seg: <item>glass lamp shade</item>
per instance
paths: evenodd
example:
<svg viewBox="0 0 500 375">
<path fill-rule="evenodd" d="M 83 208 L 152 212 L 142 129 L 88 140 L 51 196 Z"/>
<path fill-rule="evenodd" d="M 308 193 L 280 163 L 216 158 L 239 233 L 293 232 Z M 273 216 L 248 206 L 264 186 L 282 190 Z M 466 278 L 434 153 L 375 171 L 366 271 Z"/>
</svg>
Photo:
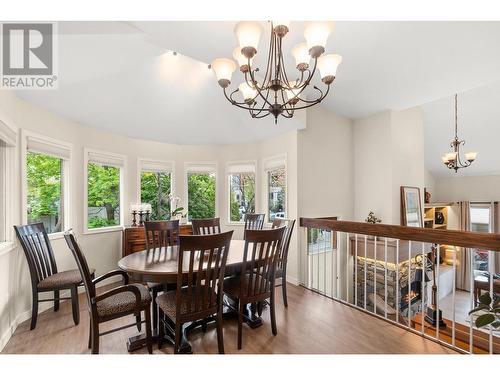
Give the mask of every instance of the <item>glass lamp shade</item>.
<svg viewBox="0 0 500 375">
<path fill-rule="evenodd" d="M 449 162 L 449 161 L 446 156 L 442 156 L 442 161 L 444 164 L 448 164 Z"/>
<path fill-rule="evenodd" d="M 256 89 L 255 89 L 251 87 L 245 82 L 244 82 L 239 85 L 239 90 L 241 93 L 245 102 L 249 104 L 253 103 L 255 96 L 256 98 L 257 93 Z"/>
<path fill-rule="evenodd" d="M 299 94 L 301 90 L 300 88 L 295 88 L 296 84 L 296 81 L 291 81 L 289 82 L 291 89 L 286 89 L 286 95 L 289 102 L 293 105 L 297 103 L 299 99 Z"/>
<path fill-rule="evenodd" d="M 236 35 L 243 55 L 248 58 L 252 58 L 256 53 L 262 31 L 261 26 L 259 22 L 243 21 L 237 23 L 234 29 Z"/>
<path fill-rule="evenodd" d="M 292 55 L 294 56 L 296 63 L 296 67 L 301 71 L 302 71 L 308 68 L 310 59 L 309 49 L 307 47 L 306 43 L 300 43 L 292 48 Z"/>
<path fill-rule="evenodd" d="M 244 73 L 249 71 L 250 67 L 248 65 L 248 59 L 242 54 L 241 49 L 240 47 L 236 47 L 233 52 L 233 58 L 238 61 L 238 63 L 240 67 L 240 71 Z M 253 60 L 253 58 L 250 59 L 250 64 L 252 64 Z"/>
<path fill-rule="evenodd" d="M 449 162 L 450 162 L 456 159 L 457 152 L 456 154 L 456 152 L 452 152 L 450 153 L 446 153 L 446 155 L 445 156 L 448 161 Z"/>
<path fill-rule="evenodd" d="M 342 56 L 335 54 L 330 54 L 322 56 L 318 59 L 318 68 L 320 72 L 323 83 L 329 84 L 333 81 L 336 75 L 337 69 L 339 65 L 342 61 Z"/>
<path fill-rule="evenodd" d="M 219 85 L 224 88 L 230 84 L 232 75 L 236 68 L 235 62 L 233 60 L 225 58 L 218 58 L 213 61 L 211 65 L 216 75 Z"/>
<path fill-rule="evenodd" d="M 477 155 L 477 153 L 475 152 L 469 152 L 465 154 L 466 159 L 470 162 L 474 161 L 476 159 Z"/>
<path fill-rule="evenodd" d="M 319 57 L 325 50 L 325 48 L 329 34 L 333 32 L 334 26 L 334 22 L 316 22 L 307 24 L 305 29 L 304 34 L 306 40 L 307 46 L 312 57 L 315 58 Z"/>
</svg>

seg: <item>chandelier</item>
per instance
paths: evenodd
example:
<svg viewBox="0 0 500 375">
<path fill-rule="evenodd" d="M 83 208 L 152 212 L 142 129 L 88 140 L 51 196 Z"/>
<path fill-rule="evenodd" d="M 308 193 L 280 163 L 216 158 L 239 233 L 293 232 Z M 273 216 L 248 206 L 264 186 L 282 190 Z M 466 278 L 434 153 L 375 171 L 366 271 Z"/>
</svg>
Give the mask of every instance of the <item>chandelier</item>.
<svg viewBox="0 0 500 375">
<path fill-rule="evenodd" d="M 460 146 L 465 145 L 465 141 L 458 138 L 457 103 L 457 94 L 455 94 L 455 137 L 452 141 L 450 145 L 453 151 L 445 154 L 442 158 L 443 163 L 450 169 L 454 169 L 456 174 L 458 171 L 458 169 L 464 168 L 470 166 L 476 158 L 477 154 L 476 152 L 471 152 L 465 153 L 465 161 L 462 161 L 460 154 Z"/>
<path fill-rule="evenodd" d="M 277 124 L 278 115 L 287 118 L 293 117 L 294 111 L 311 107 L 319 103 L 328 95 L 331 85 L 335 78 L 338 65 L 342 62 L 342 57 L 336 54 L 324 55 L 327 39 L 333 28 L 333 22 L 323 22 L 311 23 L 307 25 L 304 34 L 306 41 L 295 46 L 291 51 L 295 59 L 296 73 L 297 79 L 289 80 L 285 65 L 282 47 L 283 39 L 289 31 L 290 21 L 271 21 L 271 32 L 265 74 L 261 75 L 259 68 L 253 66 L 253 60 L 256 55 L 262 29 L 259 22 L 241 22 L 237 23 L 234 30 L 240 45 L 233 52 L 234 59 L 238 61 L 240 72 L 245 76 L 243 81 L 233 92 L 229 87 L 232 75 L 236 68 L 235 60 L 224 58 L 219 58 L 214 60 L 211 65 L 227 100 L 233 105 L 249 111 L 252 118 L 262 118 L 272 114 Z M 322 81 L 326 86 L 322 89 L 314 85 L 315 98 L 305 99 L 304 90 L 309 87 L 317 68 L 320 72 Z M 312 66 L 309 64 L 313 58 Z M 237 97 L 238 92 L 241 96 Z"/>
</svg>

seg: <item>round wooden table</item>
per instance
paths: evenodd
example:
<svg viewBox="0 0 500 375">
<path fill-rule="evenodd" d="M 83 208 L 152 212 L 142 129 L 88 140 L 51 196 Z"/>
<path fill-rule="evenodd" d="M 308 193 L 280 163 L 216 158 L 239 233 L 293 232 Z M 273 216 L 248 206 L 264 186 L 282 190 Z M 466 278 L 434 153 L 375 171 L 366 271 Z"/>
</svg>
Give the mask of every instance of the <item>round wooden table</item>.
<svg viewBox="0 0 500 375">
<path fill-rule="evenodd" d="M 133 253 L 121 259 L 118 263 L 118 267 L 129 274 L 134 281 L 143 282 L 152 282 L 164 284 L 176 284 L 178 271 L 178 245 L 152 251 L 146 250 L 139 252 Z M 240 270 L 243 262 L 244 246 L 245 242 L 242 240 L 232 240 L 230 246 L 225 271 L 226 276 L 234 275 Z M 201 325 L 199 321 L 190 325 L 184 327 L 181 342 L 180 351 L 191 353 L 191 347 L 186 338 L 187 331 Z M 248 306 L 245 313 L 245 319 L 247 323 L 252 329 L 262 325 L 262 320 L 254 314 Z M 128 339 L 127 347 L 130 352 L 145 344 L 145 335 L 141 334 Z M 173 332 L 166 328 L 167 335 L 166 340 L 173 343 Z M 183 264 L 183 273 L 188 273 L 188 264 Z M 230 310 L 226 310 L 225 316 L 230 315 L 234 316 L 234 312 Z M 228 304 L 237 306 L 236 301 L 226 300 Z M 154 327 L 155 331 L 153 337 L 158 338 L 158 327 Z"/>
</svg>

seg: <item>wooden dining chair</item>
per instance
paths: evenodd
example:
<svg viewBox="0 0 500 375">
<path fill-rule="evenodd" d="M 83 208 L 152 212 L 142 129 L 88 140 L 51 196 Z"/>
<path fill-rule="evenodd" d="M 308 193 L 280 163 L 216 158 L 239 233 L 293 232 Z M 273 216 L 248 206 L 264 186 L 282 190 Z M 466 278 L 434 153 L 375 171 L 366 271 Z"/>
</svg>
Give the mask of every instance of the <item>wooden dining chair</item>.
<svg viewBox="0 0 500 375">
<path fill-rule="evenodd" d="M 209 219 L 192 219 L 191 224 L 192 222 L 193 234 L 197 235 L 216 234 L 221 233 L 220 222 L 220 218 L 211 218 Z"/>
<path fill-rule="evenodd" d="M 282 242 L 277 261 L 275 279 L 281 279 L 282 293 L 284 306 L 288 308 L 287 294 L 286 283 L 287 261 L 290 242 L 294 227 L 295 223 L 295 220 L 289 219 L 274 219 L 272 223 L 272 229 L 284 227 L 285 229 Z"/>
<path fill-rule="evenodd" d="M 245 215 L 245 230 L 262 230 L 263 228 L 264 223 L 265 219 L 265 214 L 261 214 L 249 213 Z"/>
<path fill-rule="evenodd" d="M 233 231 L 225 232 L 225 233 L 206 235 L 180 236 L 178 260 L 177 286 L 175 291 L 169 291 L 157 297 L 157 303 L 160 308 L 160 337 L 159 348 L 161 348 L 165 325 L 173 326 L 175 338 L 174 353 L 178 353 L 181 340 L 181 331 L 184 323 L 197 321 L 206 319 L 215 315 L 217 330 L 218 350 L 220 354 L 224 353 L 223 333 L 222 329 L 223 297 L 223 281 L 228 254 Z"/>
<path fill-rule="evenodd" d="M 38 312 L 38 306 L 39 302 L 50 301 L 54 301 L 54 311 L 58 311 L 60 301 L 63 300 L 71 299 L 73 318 L 75 325 L 79 324 L 78 286 L 82 284 L 82 278 L 78 269 L 59 272 L 56 263 L 51 245 L 43 223 L 37 223 L 21 226 L 14 226 L 16 234 L 20 242 L 26 257 L 30 273 L 32 289 L 32 312 L 30 329 L 32 330 L 36 327 Z M 53 292 L 54 298 L 43 299 L 39 299 L 39 293 L 43 292 Z M 61 290 L 70 290 L 71 297 L 60 297 Z M 95 270 L 88 270 L 92 275 Z"/>
<path fill-rule="evenodd" d="M 271 325 L 273 335 L 277 335 L 277 330 L 275 312 L 275 270 L 285 227 L 268 230 L 246 230 L 243 261 L 240 275 L 225 279 L 223 287 L 224 293 L 228 295 L 232 300 L 238 301 L 238 349 L 242 349 L 242 328 L 244 316 L 243 313 L 247 304 L 267 303 L 270 305 Z M 269 297 L 270 302 L 266 302 Z"/>
<path fill-rule="evenodd" d="M 144 224 L 146 236 L 146 250 L 151 251 L 160 251 L 161 248 L 164 248 L 177 245 L 179 240 L 179 235 L 180 229 L 179 224 L 179 220 L 170 220 L 168 221 L 146 221 Z M 148 287 L 150 290 L 152 295 L 153 327 L 158 328 L 158 307 L 156 303 L 156 298 L 158 294 L 165 290 L 166 286 L 160 283 L 147 282 Z"/>
<path fill-rule="evenodd" d="M 79 269 L 85 286 L 90 317 L 90 327 L 89 342 L 88 346 L 93 354 L 99 354 L 99 338 L 104 335 L 137 325 L 140 331 L 141 324 L 145 323 L 146 329 L 146 343 L 149 353 L 152 354 L 151 318 L 150 314 L 151 297 L 147 288 L 141 284 L 129 284 L 129 278 L 126 272 L 119 270 L 111 271 L 99 277 L 92 279 L 87 262 L 73 234 L 67 232 L 64 236 L 67 243 L 75 259 Z M 134 314 L 136 318 L 136 322 L 103 332 L 99 332 L 99 324 L 122 317 Z M 117 275 L 122 276 L 124 285 L 116 287 L 101 294 L 97 294 L 96 289 L 96 284 L 106 279 Z M 144 310 L 145 321 L 141 321 L 141 315 Z"/>
</svg>

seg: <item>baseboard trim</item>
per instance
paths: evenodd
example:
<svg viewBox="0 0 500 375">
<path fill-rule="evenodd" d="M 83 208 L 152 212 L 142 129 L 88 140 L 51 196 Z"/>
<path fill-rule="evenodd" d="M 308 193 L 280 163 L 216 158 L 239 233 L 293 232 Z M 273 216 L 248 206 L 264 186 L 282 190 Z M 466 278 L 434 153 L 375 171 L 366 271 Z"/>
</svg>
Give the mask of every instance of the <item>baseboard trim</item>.
<svg viewBox="0 0 500 375">
<path fill-rule="evenodd" d="M 19 313 L 8 328 L 1 334 L 0 339 L 0 352 L 2 352 L 5 347 L 8 343 L 10 339 L 19 325 L 24 322 L 31 319 L 31 308 L 29 310 Z M 39 302 L 38 315 L 48 310 L 53 308 L 53 302 L 44 302 L 40 303 Z M 115 283 L 117 282 L 112 277 L 111 279 L 105 280 L 101 283 L 99 283 L 99 286 L 104 286 Z M 61 297 L 70 297 L 70 291 L 65 291 L 59 295 Z M 78 293 L 81 294 L 85 292 L 84 287 L 79 287 Z"/>
</svg>

